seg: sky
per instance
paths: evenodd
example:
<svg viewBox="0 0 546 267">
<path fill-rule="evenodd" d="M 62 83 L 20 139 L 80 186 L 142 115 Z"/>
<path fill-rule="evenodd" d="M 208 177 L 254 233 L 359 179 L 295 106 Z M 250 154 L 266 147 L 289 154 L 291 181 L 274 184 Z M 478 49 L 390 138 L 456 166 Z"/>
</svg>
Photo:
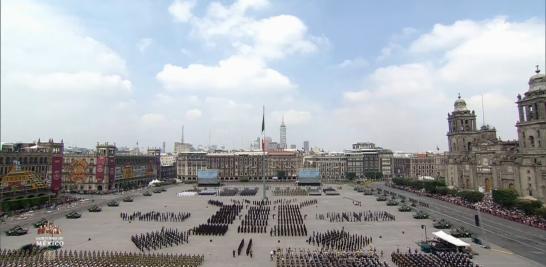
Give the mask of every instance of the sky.
<svg viewBox="0 0 546 267">
<path fill-rule="evenodd" d="M 108 1 L 10 0 L 1 2 L 1 142 L 30 142 L 36 140 L 63 139 L 66 146 L 92 147 L 98 142 L 108 142 L 123 146 L 159 147 L 166 141 L 167 151 L 172 151 L 174 142 L 180 140 L 182 124 L 185 130 L 185 141 L 197 145 L 218 144 L 230 148 L 247 148 L 261 133 L 262 107 L 265 106 L 266 134 L 278 142 L 280 121 L 283 115 L 287 126 L 287 142 L 301 148 L 304 140 L 328 151 L 342 151 L 357 142 L 372 142 L 395 151 L 419 152 L 447 148 L 447 116 L 459 94 L 478 115 L 478 127 L 484 122 L 497 128 L 497 135 L 503 140 L 516 139 L 516 97 L 528 89 L 527 83 L 537 64 L 544 72 L 545 58 L 545 0 L 508 1 L 440 1 L 430 0 L 408 1 L 284 1 L 250 0 L 220 1 L 170 0 Z"/>
</svg>

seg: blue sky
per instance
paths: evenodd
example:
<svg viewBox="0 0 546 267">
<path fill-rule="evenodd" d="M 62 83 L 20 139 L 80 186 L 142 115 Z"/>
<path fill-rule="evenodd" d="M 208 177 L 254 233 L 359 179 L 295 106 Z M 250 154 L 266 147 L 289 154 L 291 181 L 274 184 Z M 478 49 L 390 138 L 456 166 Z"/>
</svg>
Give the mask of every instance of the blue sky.
<svg viewBox="0 0 546 267">
<path fill-rule="evenodd" d="M 29 141 L 39 138 L 63 138 L 68 145 L 92 146 L 98 141 L 108 141 L 131 146 L 138 140 L 142 146 L 158 146 L 165 140 L 169 151 L 180 134 L 180 125 L 185 124 L 187 142 L 206 145 L 210 132 L 212 142 L 230 147 L 246 147 L 260 132 L 261 105 L 266 104 L 267 134 L 278 140 L 278 126 L 283 113 L 288 124 L 288 142 L 301 148 L 303 140 L 311 140 L 311 145 L 339 151 L 357 141 L 371 141 L 394 150 L 419 151 L 446 148 L 446 117 L 459 91 L 474 110 L 483 94 L 486 105 L 486 123 L 494 125 L 503 139 L 515 139 L 516 108 L 513 102 L 517 94 L 526 91 L 526 82 L 537 64 L 544 68 L 544 1 L 343 1 L 277 1 L 255 0 L 223 1 L 2 1 L 2 142 Z M 21 110 L 21 103 L 27 103 L 28 109 Z"/>
</svg>

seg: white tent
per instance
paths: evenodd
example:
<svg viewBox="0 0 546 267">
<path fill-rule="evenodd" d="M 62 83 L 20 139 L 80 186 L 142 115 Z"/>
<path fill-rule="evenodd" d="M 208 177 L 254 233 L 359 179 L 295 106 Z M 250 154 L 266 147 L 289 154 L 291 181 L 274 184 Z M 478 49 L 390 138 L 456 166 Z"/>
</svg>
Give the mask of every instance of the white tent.
<svg viewBox="0 0 546 267">
<path fill-rule="evenodd" d="M 467 247 L 471 246 L 467 243 L 453 236 L 442 231 L 437 231 L 439 232 L 433 232 L 433 236 L 434 235 L 440 239 L 441 239 L 458 247 Z"/>
<path fill-rule="evenodd" d="M 151 181 L 150 181 L 148 186 L 153 186 L 155 184 L 160 183 L 162 182 L 156 179 L 155 179 Z"/>
</svg>

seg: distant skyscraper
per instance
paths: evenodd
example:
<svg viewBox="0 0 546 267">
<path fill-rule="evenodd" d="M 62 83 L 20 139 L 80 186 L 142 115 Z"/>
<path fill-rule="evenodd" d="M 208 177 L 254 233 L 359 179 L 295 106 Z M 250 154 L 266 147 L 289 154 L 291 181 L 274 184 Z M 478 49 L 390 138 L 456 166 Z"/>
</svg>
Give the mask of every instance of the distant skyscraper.
<svg viewBox="0 0 546 267">
<path fill-rule="evenodd" d="M 286 135 L 286 126 L 284 122 L 284 114 L 282 117 L 282 122 L 280 126 L 280 147 L 281 149 L 285 149 L 287 148 Z"/>
<path fill-rule="evenodd" d="M 304 148 L 304 152 L 307 153 L 311 150 L 308 149 L 310 148 L 309 145 L 309 141 L 304 141 L 303 148 Z"/>
<path fill-rule="evenodd" d="M 297 149 L 297 146 L 293 144 L 291 144 L 290 147 L 292 149 Z"/>
</svg>

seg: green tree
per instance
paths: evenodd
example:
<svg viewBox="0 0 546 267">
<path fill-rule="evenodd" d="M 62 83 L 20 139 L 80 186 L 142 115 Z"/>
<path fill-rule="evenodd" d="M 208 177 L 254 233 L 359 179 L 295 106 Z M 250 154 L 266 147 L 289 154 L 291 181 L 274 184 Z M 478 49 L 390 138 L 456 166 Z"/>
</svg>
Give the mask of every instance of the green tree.
<svg viewBox="0 0 546 267">
<path fill-rule="evenodd" d="M 356 178 L 356 174 L 353 172 L 347 172 L 346 174 L 346 178 L 350 181 L 352 181 Z"/>
<path fill-rule="evenodd" d="M 542 202 L 535 200 L 518 200 L 515 205 L 516 205 L 517 208 L 522 210 L 525 214 L 529 215 L 536 214 L 536 210 L 537 210 L 543 207 L 543 206 Z"/>
<path fill-rule="evenodd" d="M 493 201 L 498 204 L 505 207 L 510 207 L 516 204 L 518 196 L 518 194 L 516 190 L 512 189 L 500 189 L 496 190 L 493 190 L 492 195 Z"/>
<path fill-rule="evenodd" d="M 474 203 L 478 202 L 482 200 L 484 195 L 483 193 L 476 191 L 459 191 L 457 195 L 467 201 Z"/>
</svg>

